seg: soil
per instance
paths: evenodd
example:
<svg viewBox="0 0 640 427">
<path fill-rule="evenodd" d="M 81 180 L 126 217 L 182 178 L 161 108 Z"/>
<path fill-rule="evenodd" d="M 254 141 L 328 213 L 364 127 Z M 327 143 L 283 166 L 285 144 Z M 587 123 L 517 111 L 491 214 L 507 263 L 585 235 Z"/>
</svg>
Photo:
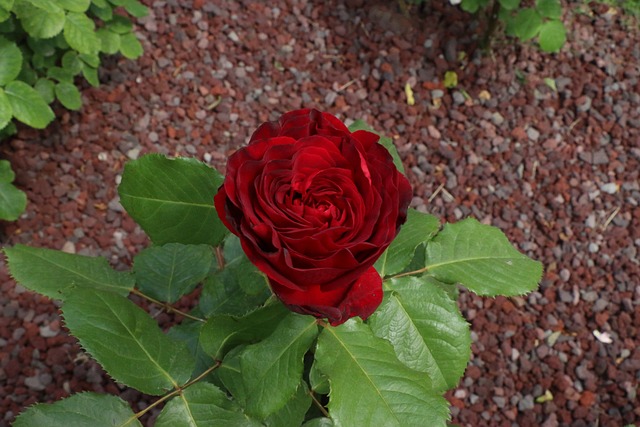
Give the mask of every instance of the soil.
<svg viewBox="0 0 640 427">
<path fill-rule="evenodd" d="M 222 170 L 228 154 L 244 143 L 258 124 L 300 107 L 317 107 L 347 120 L 360 118 L 395 139 L 414 189 L 413 206 L 453 222 L 470 215 L 501 228 L 521 251 L 543 262 L 546 272 L 539 289 L 525 297 L 489 299 L 463 292 L 459 305 L 473 328 L 473 357 L 459 387 L 448 394 L 454 422 L 464 426 L 607 426 L 640 425 L 638 390 L 640 379 L 640 52 L 637 26 L 619 10 L 595 3 L 566 3 L 563 17 L 569 40 L 559 54 L 545 54 L 531 44 L 496 38 L 488 55 L 477 49 L 483 26 L 446 1 L 430 1 L 422 13 L 400 14 L 394 2 L 279 0 L 268 1 L 146 0 L 151 12 L 136 28 L 146 51 L 137 62 L 118 57 L 105 58 L 100 74 L 101 87 L 83 89 L 84 106 L 78 113 L 57 109 L 59 119 L 42 132 L 21 127 L 17 135 L 0 146 L 1 157 L 10 160 L 17 174 L 17 185 L 28 194 L 28 210 L 17 222 L 1 224 L 3 245 L 23 244 L 107 257 L 116 269 L 129 268 L 133 256 L 149 242 L 120 206 L 116 189 L 125 162 L 151 152 L 194 157 Z M 131 402 L 135 411 L 144 408 L 152 399 L 114 383 L 80 349 L 61 324 L 56 303 L 14 284 L 0 259 L 0 426 L 8 426 L 20 411 L 35 402 L 50 402 L 80 391 L 112 392 Z M 442 86 L 445 71 L 457 72 L 458 86 L 449 90 Z M 416 105 L 408 105 L 404 87 L 411 85 Z M 170 320 L 164 312 L 159 314 L 160 323 Z"/>
</svg>

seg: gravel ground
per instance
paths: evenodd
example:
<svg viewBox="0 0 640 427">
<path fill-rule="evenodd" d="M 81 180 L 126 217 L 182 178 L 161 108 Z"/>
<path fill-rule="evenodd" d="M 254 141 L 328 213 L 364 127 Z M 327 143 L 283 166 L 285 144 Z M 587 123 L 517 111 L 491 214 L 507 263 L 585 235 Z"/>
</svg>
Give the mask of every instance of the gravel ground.
<svg viewBox="0 0 640 427">
<path fill-rule="evenodd" d="M 222 170 L 228 154 L 244 143 L 257 125 L 293 108 L 316 107 L 348 120 L 361 118 L 395 139 L 414 187 L 413 206 L 453 222 L 469 215 L 501 228 L 523 252 L 544 262 L 546 273 L 538 291 L 522 298 L 482 298 L 464 292 L 459 303 L 473 330 L 473 357 L 458 389 L 448 394 L 455 422 L 464 426 L 605 426 L 640 425 L 638 387 L 640 380 L 640 183 L 640 50 L 637 27 L 609 6 L 576 2 L 566 6 L 564 17 L 570 40 L 559 55 L 542 54 L 535 48 L 496 39 L 492 54 L 481 56 L 476 48 L 480 26 L 446 1 L 431 1 L 424 16 L 406 17 L 393 9 L 393 2 L 283 0 L 218 2 L 207 0 L 146 1 L 152 12 L 137 28 L 145 49 L 144 57 L 134 62 L 118 58 L 106 59 L 101 74 L 102 86 L 83 90 L 84 108 L 75 114 L 59 109 L 59 120 L 42 133 L 25 128 L 0 147 L 0 156 L 9 159 L 17 173 L 17 185 L 28 193 L 29 209 L 17 222 L 1 224 L 3 245 L 24 244 L 107 257 L 118 270 L 129 267 L 133 255 L 149 242 L 120 206 L 115 189 L 125 162 L 147 152 L 196 157 Z M 112 382 L 66 333 L 54 303 L 16 286 L 0 259 L 0 426 L 9 425 L 17 413 L 35 401 L 52 401 L 84 389 L 119 394 L 139 410 L 152 400 Z M 440 84 L 445 71 L 457 71 L 459 86 L 451 91 Z M 405 84 L 412 85 L 416 105 L 406 105 Z M 165 313 L 157 314 L 162 325 L 172 321 Z"/>
</svg>

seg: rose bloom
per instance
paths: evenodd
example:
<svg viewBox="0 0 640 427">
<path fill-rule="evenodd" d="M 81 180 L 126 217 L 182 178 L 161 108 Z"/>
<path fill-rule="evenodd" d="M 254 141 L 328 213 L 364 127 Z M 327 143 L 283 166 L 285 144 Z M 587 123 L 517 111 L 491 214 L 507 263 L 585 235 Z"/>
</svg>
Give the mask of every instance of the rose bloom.
<svg viewBox="0 0 640 427">
<path fill-rule="evenodd" d="M 283 114 L 278 121 L 264 123 L 253 134 L 248 145 L 234 153 L 228 160 L 226 177 L 215 198 L 215 206 L 222 221 L 238 237 L 247 256 L 268 278 L 272 290 L 286 306 L 293 311 L 327 319 L 334 327 L 355 316 L 365 319 L 375 311 L 383 299 L 382 278 L 372 266 L 394 239 L 405 220 L 412 193 L 408 180 L 396 168 L 388 151 L 378 143 L 379 136 L 363 130 L 352 132 L 336 117 L 316 110 L 304 109 Z"/>
</svg>

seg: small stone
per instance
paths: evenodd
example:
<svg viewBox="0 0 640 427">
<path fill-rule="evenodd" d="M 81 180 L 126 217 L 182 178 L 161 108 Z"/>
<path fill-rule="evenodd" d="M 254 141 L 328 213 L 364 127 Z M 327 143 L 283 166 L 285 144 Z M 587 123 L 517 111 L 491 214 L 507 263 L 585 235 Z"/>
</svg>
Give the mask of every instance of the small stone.
<svg viewBox="0 0 640 427">
<path fill-rule="evenodd" d="M 497 407 L 501 409 L 505 407 L 506 403 L 506 398 L 501 396 L 494 396 L 493 395 L 492 400 L 496 403 Z"/>
<path fill-rule="evenodd" d="M 325 97 L 325 103 L 328 107 L 329 106 L 333 105 L 337 97 L 338 96 L 336 92 L 332 91 L 331 91 L 327 93 Z"/>
<path fill-rule="evenodd" d="M 527 135 L 529 139 L 533 141 L 537 141 L 539 139 L 540 135 L 539 131 L 536 129 L 532 127 L 531 127 L 527 129 Z"/>
<path fill-rule="evenodd" d="M 596 221 L 595 214 L 590 214 L 587 218 L 585 222 L 585 225 L 586 227 L 594 229 L 596 226 Z"/>
<path fill-rule="evenodd" d="M 232 31 L 228 34 L 229 40 L 230 38 L 233 42 L 238 43 L 240 40 L 237 34 L 237 33 L 234 32 L 236 31 Z"/>
<path fill-rule="evenodd" d="M 494 112 L 491 117 L 491 119 L 494 125 L 499 126 L 504 123 L 505 120 L 503 116 L 498 112 Z"/>
<path fill-rule="evenodd" d="M 533 409 L 535 405 L 534 398 L 532 395 L 525 395 L 518 403 L 518 410 L 522 412 L 523 411 L 529 410 Z"/>
<path fill-rule="evenodd" d="M 140 153 L 141 149 L 137 147 L 135 148 L 133 148 L 127 151 L 127 157 L 132 160 L 136 160 L 138 157 Z"/>
<path fill-rule="evenodd" d="M 61 250 L 63 252 L 70 254 L 75 254 L 76 252 L 76 248 L 74 242 L 68 241 L 66 241 L 63 246 Z"/>
<path fill-rule="evenodd" d="M 441 98 L 444 96 L 444 92 L 442 90 L 438 89 L 435 89 L 431 91 L 431 95 L 433 99 L 436 99 Z"/>
<path fill-rule="evenodd" d="M 34 376 L 25 378 L 24 383 L 27 387 L 33 390 L 40 391 L 44 390 L 46 388 L 44 384 L 43 385 L 38 375 Z"/>
<path fill-rule="evenodd" d="M 12 339 L 15 341 L 17 341 L 21 339 L 24 335 L 26 331 L 25 328 L 21 327 L 15 328 L 12 334 Z"/>
<path fill-rule="evenodd" d="M 40 335 L 44 338 L 50 338 L 54 337 L 58 335 L 59 331 L 52 331 L 49 325 L 46 325 L 39 328 Z"/>
<path fill-rule="evenodd" d="M 593 153 L 593 157 L 592 160 L 593 164 L 598 165 L 602 165 L 607 164 L 609 163 L 609 159 L 607 153 L 602 149 Z"/>
<path fill-rule="evenodd" d="M 571 274 L 569 270 L 567 269 L 562 269 L 560 272 L 560 278 L 564 281 L 566 282 L 569 281 Z"/>
<path fill-rule="evenodd" d="M 609 303 L 606 299 L 599 298 L 595 303 L 592 308 L 593 312 L 600 312 L 604 310 L 608 307 Z"/>
<path fill-rule="evenodd" d="M 441 138 L 441 134 L 435 126 L 431 125 L 429 125 L 427 129 L 428 132 L 431 137 L 435 139 L 439 139 Z"/>
<path fill-rule="evenodd" d="M 459 91 L 455 91 L 452 93 L 452 97 L 455 105 L 456 104 L 457 105 L 464 104 L 465 100 L 465 99 L 464 95 L 460 92 Z"/>
<path fill-rule="evenodd" d="M 619 188 L 618 184 L 614 183 L 608 183 L 600 186 L 601 191 L 602 191 L 608 194 L 614 194 L 618 192 Z"/>
<path fill-rule="evenodd" d="M 588 248 L 589 252 L 593 253 L 597 253 L 599 250 L 599 245 L 593 242 L 589 244 Z"/>
<path fill-rule="evenodd" d="M 148 136 L 149 140 L 154 143 L 157 142 L 158 142 L 159 138 L 158 134 L 154 131 L 153 131 L 148 134 Z"/>
<path fill-rule="evenodd" d="M 117 212 L 124 212 L 124 209 L 120 203 L 119 198 L 120 197 L 116 196 L 108 203 L 108 209 Z"/>
<path fill-rule="evenodd" d="M 595 291 L 586 291 L 582 296 L 582 300 L 584 300 L 586 302 L 595 302 L 598 298 L 598 293 Z"/>
<path fill-rule="evenodd" d="M 591 98 L 587 96 L 581 96 L 576 102 L 577 106 L 577 110 L 580 112 L 586 112 L 590 110 L 592 102 Z"/>
</svg>

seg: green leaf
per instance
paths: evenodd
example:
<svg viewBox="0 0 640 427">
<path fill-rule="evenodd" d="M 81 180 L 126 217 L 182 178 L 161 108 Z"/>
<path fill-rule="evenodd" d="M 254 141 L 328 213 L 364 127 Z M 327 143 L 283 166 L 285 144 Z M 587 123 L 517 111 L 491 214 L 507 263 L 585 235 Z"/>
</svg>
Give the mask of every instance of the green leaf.
<svg viewBox="0 0 640 427">
<path fill-rule="evenodd" d="M 151 395 L 161 395 L 184 384 L 189 379 L 195 363 L 186 345 L 182 342 L 175 341 L 165 335 L 150 315 L 125 297 L 113 293 L 82 289 L 75 289 L 67 295 L 62 308 L 65 323 L 72 335 L 76 336 L 81 344 L 103 367 L 107 373 L 117 381 Z"/>
<path fill-rule="evenodd" d="M 8 221 L 12 221 L 17 220 L 26 208 L 27 198 L 25 193 L 17 189 L 13 184 L 5 182 L 0 182 L 0 219 Z"/>
<path fill-rule="evenodd" d="M 50 0 L 18 0 L 19 3 L 24 2 L 28 3 L 31 6 L 44 10 L 51 12 L 55 12 L 55 11 L 60 8 L 55 3 Z"/>
<path fill-rule="evenodd" d="M 246 400 L 247 396 L 244 384 L 243 377 L 240 366 L 240 355 L 246 346 L 247 345 L 241 345 L 234 348 L 225 355 L 224 359 L 219 367 L 216 371 L 217 377 L 227 391 L 232 397 L 234 401 L 244 408 L 246 405 Z"/>
<path fill-rule="evenodd" d="M 394 164 L 399 171 L 404 174 L 405 173 L 403 164 L 396 147 L 393 143 L 392 139 L 384 136 L 378 132 L 374 130 L 364 121 L 359 119 L 355 121 L 348 127 L 351 132 L 356 132 L 362 130 L 370 132 L 380 136 L 379 143 L 385 147 L 391 155 L 393 159 Z"/>
<path fill-rule="evenodd" d="M 9 21 L 11 17 L 11 12 L 1 7 L 0 8 L 0 24 L 2 24 Z M 0 27 L 0 33 L 3 32 L 4 32 L 2 27 Z"/>
<path fill-rule="evenodd" d="M 419 245 L 428 241 L 437 233 L 440 225 L 439 219 L 432 215 L 419 212 L 414 209 L 409 209 L 407 221 L 402 227 L 398 235 L 387 249 L 377 261 L 375 267 L 382 277 L 399 273 L 409 265 L 416 249 Z"/>
<path fill-rule="evenodd" d="M 64 9 L 73 12 L 81 12 L 79 13 L 85 12 L 88 10 L 92 0 L 56 0 L 57 4 Z"/>
<path fill-rule="evenodd" d="M 124 427 L 143 427 L 135 416 L 131 408 L 125 401 L 114 395 L 85 392 L 76 394 L 51 404 L 44 404 L 40 403 L 29 407 L 17 417 L 13 425 L 15 427 L 61 426 L 70 427 L 98 426 L 103 427 L 111 426 Z"/>
<path fill-rule="evenodd" d="M 227 314 L 241 316 L 263 304 L 271 294 L 266 277 L 248 259 L 243 251 L 238 238 L 230 233 L 224 241 L 224 250 L 225 264 L 223 269 L 208 277 L 203 287 L 199 303 L 200 310 L 207 316 L 215 314 Z"/>
<path fill-rule="evenodd" d="M 195 361 L 195 367 L 191 376 L 196 377 L 202 373 L 207 369 L 214 364 L 214 360 L 204 352 L 200 343 L 200 337 L 204 323 L 202 322 L 189 319 L 185 319 L 180 323 L 170 328 L 167 334 L 172 339 L 184 342 L 188 348 Z"/>
<path fill-rule="evenodd" d="M 278 427 L 299 426 L 304 422 L 305 416 L 312 403 L 307 384 L 303 381 L 302 381 L 293 395 L 281 409 L 272 414 L 264 420 L 264 425 L 268 427 Z"/>
<path fill-rule="evenodd" d="M 133 278 L 129 272 L 116 272 L 108 264 L 106 259 L 66 253 L 54 250 L 41 248 L 35 248 L 18 244 L 11 248 L 6 247 L 4 251 L 8 259 L 8 267 L 15 280 L 25 287 L 53 299 L 63 299 L 67 296 L 65 292 L 72 288 L 86 288 L 114 292 L 120 295 L 128 295 L 134 284 Z"/>
<path fill-rule="evenodd" d="M 513 10 L 519 7 L 521 0 L 499 0 L 501 7 L 506 10 Z"/>
<path fill-rule="evenodd" d="M 100 40 L 94 30 L 95 26 L 93 21 L 84 14 L 75 12 L 69 12 L 66 17 L 64 28 L 64 38 L 70 47 L 81 53 L 88 54 L 97 54 L 100 50 Z"/>
<path fill-rule="evenodd" d="M 106 22 L 110 21 L 114 18 L 113 10 L 110 6 L 106 5 L 106 1 L 104 7 L 99 6 L 94 0 L 90 7 L 90 12 L 98 18 Z"/>
<path fill-rule="evenodd" d="M 170 243 L 163 246 L 156 246 L 145 249 L 138 254 L 134 259 L 133 269 L 138 287 L 142 292 L 160 301 L 172 303 L 193 290 L 197 284 L 203 280 L 209 272 L 214 259 L 211 246 L 203 245 L 185 245 L 177 243 Z"/>
<path fill-rule="evenodd" d="M 74 84 L 66 82 L 59 82 L 55 87 L 55 93 L 57 98 L 64 107 L 71 110 L 79 110 L 82 105 L 82 101 L 80 93 L 76 86 Z"/>
<path fill-rule="evenodd" d="M 315 418 L 308 421 L 301 426 L 304 427 L 334 427 L 334 425 L 331 419 L 329 418 Z"/>
<path fill-rule="evenodd" d="M 82 54 L 78 55 L 79 59 L 85 64 L 91 66 L 89 67 L 95 68 L 99 67 L 100 63 L 100 59 L 97 53 L 95 54 Z"/>
<path fill-rule="evenodd" d="M 426 270 L 439 281 L 452 284 L 460 283 L 477 294 L 490 296 L 501 295 L 511 296 L 524 294 L 537 288 L 542 275 L 542 265 L 517 251 L 499 229 L 481 224 L 475 219 L 470 218 L 454 224 L 447 224 L 441 232 L 426 246 Z"/>
<path fill-rule="evenodd" d="M 461 8 L 465 11 L 471 13 L 475 13 L 480 7 L 480 1 L 478 0 L 462 0 L 460 4 Z"/>
<path fill-rule="evenodd" d="M 12 169 L 9 161 L 7 160 L 0 160 L 0 182 L 12 183 L 15 178 L 15 174 Z M 2 93 L 1 90 L 0 88 L 0 93 Z"/>
<path fill-rule="evenodd" d="M 107 22 L 105 27 L 110 30 L 118 34 L 123 35 L 131 32 L 133 28 L 133 25 L 130 19 L 121 15 L 114 14 L 112 19 Z"/>
<path fill-rule="evenodd" d="M 72 73 L 68 70 L 64 69 L 60 67 L 55 66 L 48 68 L 47 73 L 47 78 L 55 80 L 59 82 L 65 82 L 69 84 L 73 84 L 74 77 Z M 54 90 L 55 93 L 55 87 Z"/>
<path fill-rule="evenodd" d="M 92 5 L 94 5 L 101 8 L 107 8 L 111 9 L 111 8 L 108 3 L 107 0 L 91 0 Z"/>
<path fill-rule="evenodd" d="M 515 35 L 522 41 L 526 41 L 538 35 L 539 32 L 542 25 L 542 19 L 539 13 L 535 10 L 531 8 L 523 8 L 516 15 L 513 22 Z"/>
<path fill-rule="evenodd" d="M 8 11 L 12 11 L 10 10 L 12 9 L 14 4 L 14 0 L 0 0 L 0 8 L 2 8 Z"/>
<path fill-rule="evenodd" d="M 318 368 L 317 363 L 313 363 L 310 369 L 309 374 L 309 381 L 311 388 L 316 394 L 320 394 L 327 395 L 330 393 L 330 385 L 327 376 L 322 373 Z"/>
<path fill-rule="evenodd" d="M 561 19 L 562 11 L 562 6 L 559 0 L 536 0 L 536 8 L 538 12 L 542 17 L 557 20 Z"/>
<path fill-rule="evenodd" d="M 15 175 L 12 170 L 9 161 L 5 160 L 0 160 L 0 219 L 8 221 L 13 221 L 19 218 L 19 217 L 25 209 L 27 201 L 26 194 L 18 189 L 11 183 L 14 179 Z M 0 87 L 0 94 L 2 93 L 2 89 Z M 2 98 L 0 95 L 0 102 Z"/>
<path fill-rule="evenodd" d="M 113 54 L 117 53 L 120 47 L 120 35 L 117 34 L 104 28 L 100 28 L 96 33 L 101 42 L 101 51 L 108 54 Z"/>
<path fill-rule="evenodd" d="M 388 342 L 375 336 L 368 326 L 354 319 L 351 319 L 339 327 L 326 327 L 319 336 L 315 358 L 319 368 L 329 377 L 331 391 L 328 409 L 335 424 L 339 426 L 383 426 L 387 427 L 422 426 L 445 426 L 448 418 L 448 403 L 443 397 L 433 392 L 427 375 L 409 368 L 398 360 L 392 347 Z"/>
<path fill-rule="evenodd" d="M 470 357 L 470 348 L 471 342 L 469 326 L 460 313 L 456 303 L 431 277 L 406 277 L 391 280 L 383 302 L 368 320 L 369 325 L 376 336 L 388 340 L 392 345 L 399 360 L 412 369 L 428 373 L 435 391 L 443 391 L 455 387 L 464 372 Z"/>
<path fill-rule="evenodd" d="M 160 155 L 147 155 L 126 164 L 119 190 L 122 205 L 133 219 L 139 224 L 156 244 L 163 244 L 173 242 L 188 244 L 207 244 L 215 246 L 221 242 L 228 231 L 218 217 L 213 202 L 213 198 L 224 178 L 215 170 L 196 160 L 179 158 L 170 159 Z"/>
<path fill-rule="evenodd" d="M 24 82 L 15 80 L 8 84 L 5 88 L 5 92 L 8 98 L 12 108 L 14 117 L 18 120 L 36 129 L 44 129 L 55 117 L 53 112 L 35 89 Z"/>
<path fill-rule="evenodd" d="M 227 397 L 225 393 L 212 384 L 200 382 L 189 387 L 168 402 L 156 420 L 155 427 L 205 427 L 209 426 L 250 427 L 258 427 L 262 425 L 256 421 L 252 420 L 242 413 L 241 408 Z"/>
<path fill-rule="evenodd" d="M 274 303 L 258 309 L 242 317 L 238 317 L 227 315 L 218 315 L 210 317 L 203 327 L 200 338 L 202 346 L 205 352 L 217 360 L 222 359 L 229 350 L 241 344 L 255 343 L 271 335 L 281 320 L 290 312 L 285 306 L 279 303 Z"/>
<path fill-rule="evenodd" d="M 294 313 L 290 313 L 279 324 L 273 333 L 261 342 L 246 347 L 240 356 L 241 368 L 245 389 L 247 393 L 246 412 L 262 420 L 282 408 L 295 393 L 302 379 L 304 353 L 306 353 L 318 334 L 318 327 L 315 318 Z"/>
<path fill-rule="evenodd" d="M 308 386 L 302 380 L 295 392 L 289 399 L 283 407 L 272 414 L 263 421 L 264 426 L 277 427 L 300 426 L 311 404 L 311 397 L 309 393 Z M 245 407 L 247 399 L 247 391 L 243 379 L 243 374 L 241 370 L 241 355 L 246 346 L 239 346 L 228 353 L 217 371 L 218 377 L 224 386 L 240 406 Z"/>
<path fill-rule="evenodd" d="M 63 56 L 61 61 L 62 65 L 62 68 L 66 70 L 74 76 L 81 72 L 83 66 L 83 62 L 79 58 L 77 53 L 72 50 L 68 50 Z"/>
<path fill-rule="evenodd" d="M 137 18 L 141 18 L 147 16 L 149 12 L 147 7 L 143 5 L 143 4 L 136 0 L 128 0 L 122 5 L 128 13 Z"/>
<path fill-rule="evenodd" d="M 31 37 L 27 36 L 26 40 L 29 47 L 36 53 L 40 54 L 44 57 L 50 57 L 56 55 L 56 47 L 55 38 L 45 39 L 38 39 Z"/>
<path fill-rule="evenodd" d="M 82 69 L 82 73 L 84 77 L 90 85 L 94 87 L 98 87 L 100 85 L 97 68 L 93 68 L 85 64 Z"/>
<path fill-rule="evenodd" d="M 65 24 L 65 15 L 64 11 L 52 2 L 47 2 L 35 4 L 30 1 L 20 1 L 15 3 L 13 11 L 19 19 L 22 27 L 29 35 L 35 38 L 46 39 L 56 36 L 63 28 Z"/>
<path fill-rule="evenodd" d="M 539 38 L 538 39 L 541 49 L 546 52 L 558 52 L 564 44 L 566 40 L 566 30 L 562 22 L 557 20 L 550 20 L 543 24 L 540 30 Z"/>
<path fill-rule="evenodd" d="M 15 32 L 16 28 L 16 18 L 8 11 L 3 11 L 0 22 L 0 33 L 11 33 Z"/>
<path fill-rule="evenodd" d="M 4 86 L 14 80 L 20 73 L 22 67 L 23 57 L 21 52 L 15 43 L 7 40 L 3 37 L 0 37 L 0 86 Z"/>
<path fill-rule="evenodd" d="M 143 48 L 140 42 L 137 38 L 133 32 L 129 32 L 120 36 L 120 45 L 119 49 L 122 54 L 125 58 L 132 59 L 136 59 L 143 54 Z"/>
<path fill-rule="evenodd" d="M 13 110 L 10 102 L 7 96 L 2 88 L 0 86 L 0 129 L 3 129 L 11 120 L 13 116 Z"/>
</svg>

